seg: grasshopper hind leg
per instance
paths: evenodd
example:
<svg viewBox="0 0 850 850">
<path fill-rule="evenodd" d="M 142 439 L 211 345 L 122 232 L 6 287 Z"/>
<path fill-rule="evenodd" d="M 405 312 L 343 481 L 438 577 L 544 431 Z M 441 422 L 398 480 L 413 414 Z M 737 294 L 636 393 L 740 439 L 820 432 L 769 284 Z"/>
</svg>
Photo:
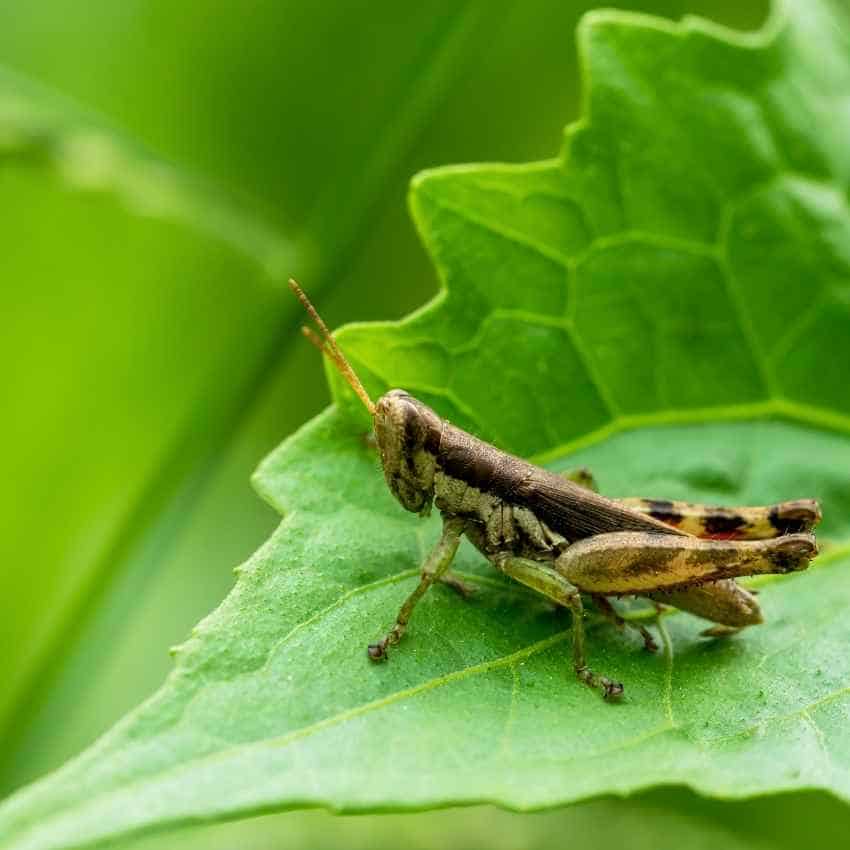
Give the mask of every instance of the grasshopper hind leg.
<svg viewBox="0 0 850 850">
<path fill-rule="evenodd" d="M 761 540 L 779 537 L 787 534 L 810 533 L 820 521 L 821 513 L 817 500 L 801 499 L 762 506 L 727 507 L 678 501 L 638 498 L 617 499 L 622 505 L 699 538 L 722 540 Z"/>
<path fill-rule="evenodd" d="M 765 540 L 721 541 L 644 532 L 612 532 L 581 540 L 568 548 L 557 558 L 555 568 L 581 591 L 593 596 L 633 594 L 671 605 L 711 621 L 716 624 L 702 634 L 709 637 L 721 637 L 762 621 L 761 610 L 754 595 L 736 584 L 733 577 L 770 573 L 784 573 L 805 569 L 818 550 L 814 538 L 807 534 L 785 535 Z"/>
<path fill-rule="evenodd" d="M 793 534 L 766 540 L 731 541 L 705 540 L 692 537 L 643 532 L 610 532 L 583 539 L 567 547 L 555 562 L 556 570 L 584 593 L 605 596 L 626 594 L 647 595 L 663 592 L 673 593 L 720 580 L 759 574 L 782 574 L 806 569 L 817 553 L 817 546 L 813 536 L 806 534 Z"/>
<path fill-rule="evenodd" d="M 669 593 L 646 594 L 648 598 L 660 603 L 666 603 L 712 622 L 714 625 L 701 632 L 704 637 L 725 637 L 736 633 L 746 627 L 763 623 L 763 617 L 759 604 L 754 594 L 741 586 L 733 579 L 726 579 Z"/>
<path fill-rule="evenodd" d="M 788 534 L 811 532 L 821 521 L 821 508 L 815 499 L 797 499 L 761 506 L 740 506 L 732 507 L 661 499 L 631 498 L 614 499 L 620 504 L 699 538 L 741 540 L 769 539 Z M 560 473 L 565 479 L 594 492 L 599 492 L 596 480 L 589 469 L 582 467 Z"/>
</svg>

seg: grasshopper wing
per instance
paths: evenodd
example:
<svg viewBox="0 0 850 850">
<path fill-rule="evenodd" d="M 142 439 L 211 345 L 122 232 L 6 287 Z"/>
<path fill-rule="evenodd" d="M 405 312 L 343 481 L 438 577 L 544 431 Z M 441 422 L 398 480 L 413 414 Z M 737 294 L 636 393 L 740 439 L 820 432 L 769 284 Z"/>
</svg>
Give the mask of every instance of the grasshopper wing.
<svg viewBox="0 0 850 850">
<path fill-rule="evenodd" d="M 577 485 L 553 473 L 536 467 L 533 472 L 516 491 L 520 501 L 552 529 L 571 542 L 598 534 L 620 531 L 632 531 L 655 532 L 667 535 L 691 536 L 645 514 L 638 512 Z"/>
</svg>

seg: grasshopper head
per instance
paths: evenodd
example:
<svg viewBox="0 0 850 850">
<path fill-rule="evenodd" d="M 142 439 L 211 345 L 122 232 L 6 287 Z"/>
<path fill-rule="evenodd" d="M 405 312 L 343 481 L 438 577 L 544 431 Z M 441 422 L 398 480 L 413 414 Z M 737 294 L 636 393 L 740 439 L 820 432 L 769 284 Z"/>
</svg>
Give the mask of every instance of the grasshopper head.
<svg viewBox="0 0 850 850">
<path fill-rule="evenodd" d="M 424 515 L 429 514 L 434 495 L 434 480 L 436 457 L 443 422 L 431 409 L 402 390 L 391 390 L 374 403 L 313 305 L 296 281 L 290 279 L 289 286 L 320 330 L 320 335 L 307 328 L 301 328 L 305 335 L 322 353 L 329 357 L 360 399 L 372 417 L 377 442 L 387 483 L 391 491 L 407 510 Z"/>
<path fill-rule="evenodd" d="M 374 418 L 374 429 L 386 480 L 389 488 L 405 509 L 425 516 L 430 510 L 434 493 L 434 480 L 436 453 L 442 424 L 440 418 L 428 407 L 402 390 L 394 389 L 382 396 L 375 405 Z"/>
</svg>

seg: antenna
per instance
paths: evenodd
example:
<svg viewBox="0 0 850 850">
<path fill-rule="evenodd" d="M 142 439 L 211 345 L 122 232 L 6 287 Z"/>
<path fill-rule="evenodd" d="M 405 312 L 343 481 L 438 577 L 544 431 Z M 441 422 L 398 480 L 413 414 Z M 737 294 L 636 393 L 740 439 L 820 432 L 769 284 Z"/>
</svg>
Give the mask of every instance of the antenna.
<svg viewBox="0 0 850 850">
<path fill-rule="evenodd" d="M 289 287 L 300 301 L 321 332 L 321 337 L 308 327 L 302 327 L 303 335 L 320 350 L 331 358 L 340 372 L 361 400 L 371 415 L 375 415 L 375 406 L 353 369 L 345 357 L 325 324 L 307 296 L 295 280 L 289 278 Z"/>
<path fill-rule="evenodd" d="M 321 354 L 330 356 L 327 350 L 323 339 L 310 328 L 306 326 L 301 326 L 301 333 Z"/>
</svg>

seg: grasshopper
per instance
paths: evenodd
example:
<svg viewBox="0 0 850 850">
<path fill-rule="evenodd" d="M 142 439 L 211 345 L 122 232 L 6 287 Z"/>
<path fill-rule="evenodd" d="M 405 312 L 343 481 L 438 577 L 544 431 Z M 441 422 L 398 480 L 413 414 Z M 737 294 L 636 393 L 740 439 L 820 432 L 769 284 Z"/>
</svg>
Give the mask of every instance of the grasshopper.
<svg viewBox="0 0 850 850">
<path fill-rule="evenodd" d="M 423 562 L 418 585 L 403 603 L 388 634 L 367 648 L 372 661 L 386 660 L 389 647 L 399 644 L 417 603 L 435 582 L 442 581 L 465 594 L 469 588 L 449 571 L 463 534 L 497 570 L 572 611 L 572 662 L 577 678 L 610 701 L 622 697 L 624 685 L 592 670 L 586 660 L 583 596 L 590 597 L 601 614 L 621 628 L 635 628 L 651 652 L 658 647 L 645 626 L 622 619 L 608 598 L 632 594 L 687 611 L 716 624 L 702 633 L 716 638 L 764 621 L 756 596 L 736 583 L 736 577 L 805 570 L 818 549 L 811 531 L 822 517 L 816 500 L 802 499 L 764 507 L 725 508 L 664 500 L 640 499 L 611 500 L 595 492 L 591 475 L 585 471 L 561 476 L 500 450 L 440 418 L 431 408 L 401 389 L 392 389 L 373 402 L 313 305 L 295 281 L 289 284 L 322 334 L 303 328 L 304 335 L 329 357 L 369 411 L 385 479 L 390 491 L 406 510 L 426 517 L 434 504 L 442 515 L 442 535 Z"/>
</svg>

